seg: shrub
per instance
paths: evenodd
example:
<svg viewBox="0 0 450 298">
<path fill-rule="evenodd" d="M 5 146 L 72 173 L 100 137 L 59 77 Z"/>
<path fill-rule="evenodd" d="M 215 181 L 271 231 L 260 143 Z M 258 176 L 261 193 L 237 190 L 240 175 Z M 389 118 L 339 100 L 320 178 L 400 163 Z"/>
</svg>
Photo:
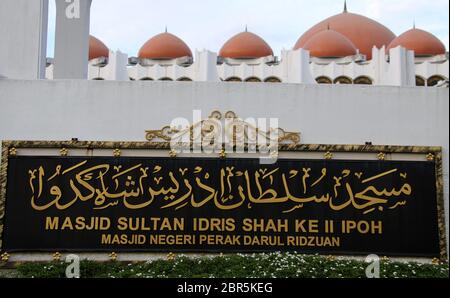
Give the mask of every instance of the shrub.
<svg viewBox="0 0 450 298">
<path fill-rule="evenodd" d="M 156 260 L 143 263 L 102 262 L 80 261 L 80 274 L 82 278 L 214 278 L 366 278 L 365 272 L 367 264 L 362 261 L 351 259 L 337 259 L 315 255 L 303 255 L 292 253 L 265 253 L 248 255 L 239 254 L 211 257 L 189 257 L 181 255 L 173 260 Z M 442 264 L 438 265 L 413 262 L 405 263 L 385 261 L 381 261 L 380 268 L 380 277 L 385 278 L 449 278 L 449 264 Z M 52 262 L 50 263 L 25 263 L 18 266 L 18 271 L 22 277 L 43 278 L 64 278 L 66 265 L 64 262 Z"/>
</svg>

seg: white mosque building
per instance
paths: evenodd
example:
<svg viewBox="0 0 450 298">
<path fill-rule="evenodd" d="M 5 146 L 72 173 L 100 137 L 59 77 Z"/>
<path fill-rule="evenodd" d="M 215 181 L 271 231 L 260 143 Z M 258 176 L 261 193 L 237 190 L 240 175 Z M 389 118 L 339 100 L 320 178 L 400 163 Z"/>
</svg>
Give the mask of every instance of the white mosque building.
<svg viewBox="0 0 450 298">
<path fill-rule="evenodd" d="M 328 18 L 312 27 L 300 37 L 291 50 L 284 50 L 278 58 L 269 45 L 262 37 L 246 30 L 230 38 L 217 53 L 208 50 L 192 52 L 189 46 L 178 37 L 168 32 L 156 35 L 143 44 L 136 57 L 129 57 L 124 53 L 110 51 L 104 43 L 95 37 L 90 37 L 89 64 L 89 80 L 154 80 L 177 81 L 215 81 L 299 83 L 383 85 L 404 86 L 439 86 L 448 81 L 449 73 L 448 54 L 442 42 L 432 34 L 415 27 L 397 37 L 393 32 L 381 24 L 364 16 L 348 12 L 346 6 L 343 12 Z M 52 62 L 49 58 L 46 74 L 47 79 L 53 79 Z"/>
</svg>

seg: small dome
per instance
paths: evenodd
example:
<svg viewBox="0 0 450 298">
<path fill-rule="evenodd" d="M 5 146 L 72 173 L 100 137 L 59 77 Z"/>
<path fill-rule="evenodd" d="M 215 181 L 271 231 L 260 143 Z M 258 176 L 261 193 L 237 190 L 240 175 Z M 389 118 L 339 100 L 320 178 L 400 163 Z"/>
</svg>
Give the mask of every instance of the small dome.
<svg viewBox="0 0 450 298">
<path fill-rule="evenodd" d="M 329 27 L 345 36 L 353 43 L 360 53 L 366 55 L 367 59 L 370 60 L 372 56 L 372 49 L 375 45 L 378 48 L 385 46 L 387 47 L 396 37 L 394 33 L 381 24 L 369 18 L 356 14 L 350 13 L 345 9 L 343 13 L 328 18 L 314 26 L 301 36 L 297 42 L 294 48 L 295 49 L 303 48 L 308 41 L 317 33 L 325 30 Z"/>
<path fill-rule="evenodd" d="M 89 43 L 89 61 L 100 57 L 109 57 L 109 50 L 104 43 L 95 37 L 94 36 L 90 36 Z"/>
<path fill-rule="evenodd" d="M 302 47 L 306 50 L 309 50 L 312 57 L 327 58 L 338 58 L 356 55 L 357 54 L 357 50 L 355 46 L 348 38 L 341 34 L 333 30 L 325 30 L 316 34 L 308 40 L 308 42 Z"/>
<path fill-rule="evenodd" d="M 142 58 L 158 60 L 169 60 L 184 57 L 192 57 L 192 52 L 183 40 L 174 35 L 170 33 L 164 32 L 153 37 L 144 44 L 139 51 L 138 56 Z"/>
<path fill-rule="evenodd" d="M 387 50 L 388 52 L 391 48 L 395 48 L 401 46 L 409 50 L 413 50 L 416 56 L 432 56 L 436 55 L 445 54 L 446 50 L 444 44 L 436 37 L 432 34 L 426 31 L 419 29 L 414 28 L 409 30 L 402 34 L 392 41 L 392 43 L 388 46 Z"/>
<path fill-rule="evenodd" d="M 231 38 L 224 44 L 219 53 L 220 57 L 228 58 L 241 59 L 252 59 L 264 57 L 269 56 L 273 56 L 273 52 L 271 48 L 262 38 L 255 34 L 247 31 L 235 35 Z"/>
</svg>

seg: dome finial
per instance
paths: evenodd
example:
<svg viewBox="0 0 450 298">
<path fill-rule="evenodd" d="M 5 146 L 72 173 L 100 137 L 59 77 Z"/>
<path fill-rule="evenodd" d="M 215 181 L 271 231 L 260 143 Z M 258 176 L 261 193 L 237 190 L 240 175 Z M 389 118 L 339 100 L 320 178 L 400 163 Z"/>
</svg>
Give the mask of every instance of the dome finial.
<svg viewBox="0 0 450 298">
<path fill-rule="evenodd" d="M 248 25 L 246 23 L 245 28 L 245 32 L 248 32 Z"/>
<path fill-rule="evenodd" d="M 413 29 L 416 29 L 416 22 L 414 17 L 413 22 Z"/>
<path fill-rule="evenodd" d="M 168 33 L 168 29 L 166 24 L 165 29 L 165 33 Z"/>
<path fill-rule="evenodd" d="M 348 12 L 347 8 L 347 4 L 346 0 L 344 0 L 344 11 L 342 12 L 347 13 Z"/>
</svg>

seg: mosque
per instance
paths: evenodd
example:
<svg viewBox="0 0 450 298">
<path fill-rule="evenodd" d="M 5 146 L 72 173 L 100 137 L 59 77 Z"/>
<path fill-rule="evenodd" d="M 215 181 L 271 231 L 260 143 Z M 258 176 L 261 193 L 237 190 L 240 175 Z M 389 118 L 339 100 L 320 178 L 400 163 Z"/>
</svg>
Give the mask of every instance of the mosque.
<svg viewBox="0 0 450 298">
<path fill-rule="evenodd" d="M 233 226 L 221 231 L 237 237 L 234 230 L 244 217 L 260 216 L 254 220 L 305 221 L 302 237 L 339 237 L 339 246 L 303 248 L 309 253 L 344 254 L 370 254 L 447 259 L 449 229 L 449 56 L 444 44 L 431 33 L 415 27 L 398 36 L 379 22 L 352 12 L 345 3 L 343 11 L 316 24 L 292 41 L 292 48 L 277 55 L 265 39 L 246 28 L 218 48 L 195 51 L 179 37 L 167 31 L 149 38 L 135 54 L 111 50 L 101 39 L 90 35 L 90 11 L 93 0 L 56 0 L 55 58 L 47 58 L 48 0 L 0 0 L 0 140 L 2 144 L 0 171 L 0 251 L 3 260 L 43 260 L 52 258 L 52 253 L 80 250 L 102 259 L 124 252 L 133 252 L 136 247 L 102 246 L 97 231 L 45 230 L 45 221 L 50 226 L 60 218 L 109 218 L 113 224 L 119 215 L 125 218 L 157 217 L 174 219 L 185 216 L 187 227 L 192 212 L 209 225 L 213 219 L 233 222 Z M 259 197 L 243 190 L 247 171 L 232 172 L 236 166 L 254 170 L 260 153 L 226 152 L 221 145 L 217 152 L 181 153 L 171 150 L 170 142 L 177 133 L 191 134 L 193 126 L 212 120 L 228 121 L 266 137 L 269 130 L 256 129 L 251 119 L 277 119 L 279 169 L 260 168 L 253 176 L 264 181 L 253 192 L 274 186 Z M 142 181 L 159 184 L 166 168 L 179 162 L 185 166 L 170 172 L 172 180 L 150 192 L 153 199 L 134 206 L 140 191 L 130 190 Z M 253 251 L 247 247 L 220 247 L 151 247 L 151 252 L 204 251 Z M 295 187 L 305 186 L 311 180 L 311 198 L 305 199 L 289 193 L 289 179 L 297 178 L 304 177 Z M 208 182 L 226 174 L 229 181 L 221 184 L 222 190 L 227 186 L 235 192 L 221 201 Z M 151 173 L 144 167 L 135 166 L 121 172 L 132 161 L 139 159 L 144 164 L 156 159 L 160 165 Z M 200 202 L 190 192 L 178 199 L 179 184 L 197 195 L 208 193 L 208 198 Z M 94 170 L 104 167 L 119 172 L 109 181 L 104 172 L 94 176 Z M 344 189 L 348 190 L 343 204 L 329 198 Z M 167 205 L 150 213 L 145 209 L 153 200 Z M 190 120 L 182 129 L 171 124 L 179 118 Z M 210 173 L 200 176 L 201 166 L 208 162 Z M 123 231 L 112 230 L 108 235 L 132 236 Z M 60 203 L 74 197 L 74 207 Z M 94 189 L 90 183 L 104 178 Z M 222 171 L 214 172 L 222 164 L 228 165 Z M 341 231 L 332 226 L 343 222 Z M 265 245 L 256 251 L 274 249 Z M 91 161 L 91 172 L 83 167 Z M 182 207 L 175 205 L 190 197 Z M 202 127 L 201 136 L 211 131 Z M 322 222 L 328 233 L 321 233 Z M 268 233 L 262 237 L 282 236 Z M 127 255 L 133 261 L 140 257 Z M 244 201 L 234 204 L 240 196 Z"/>
<path fill-rule="evenodd" d="M 299 38 L 291 50 L 283 51 L 280 57 L 276 56 L 268 43 L 261 37 L 247 30 L 232 37 L 222 46 L 218 54 L 207 50 L 196 52 L 195 57 L 187 44 L 179 37 L 166 31 L 151 38 L 143 44 L 136 57 L 129 57 L 126 65 L 122 63 L 124 54 L 113 52 L 100 40 L 91 35 L 89 46 L 89 80 L 117 80 L 122 78 L 132 80 L 198 81 L 255 82 L 290 83 L 347 84 L 411 86 L 442 86 L 448 79 L 448 54 L 442 42 L 432 34 L 424 30 L 414 27 L 397 37 L 391 30 L 379 23 L 364 16 L 349 12 L 345 3 L 343 12 L 328 18 L 310 28 Z M 47 60 L 46 79 L 53 79 L 52 59 Z M 116 66 L 121 64 L 121 69 L 117 71 Z M 400 47 L 406 50 L 395 50 Z"/>
</svg>

